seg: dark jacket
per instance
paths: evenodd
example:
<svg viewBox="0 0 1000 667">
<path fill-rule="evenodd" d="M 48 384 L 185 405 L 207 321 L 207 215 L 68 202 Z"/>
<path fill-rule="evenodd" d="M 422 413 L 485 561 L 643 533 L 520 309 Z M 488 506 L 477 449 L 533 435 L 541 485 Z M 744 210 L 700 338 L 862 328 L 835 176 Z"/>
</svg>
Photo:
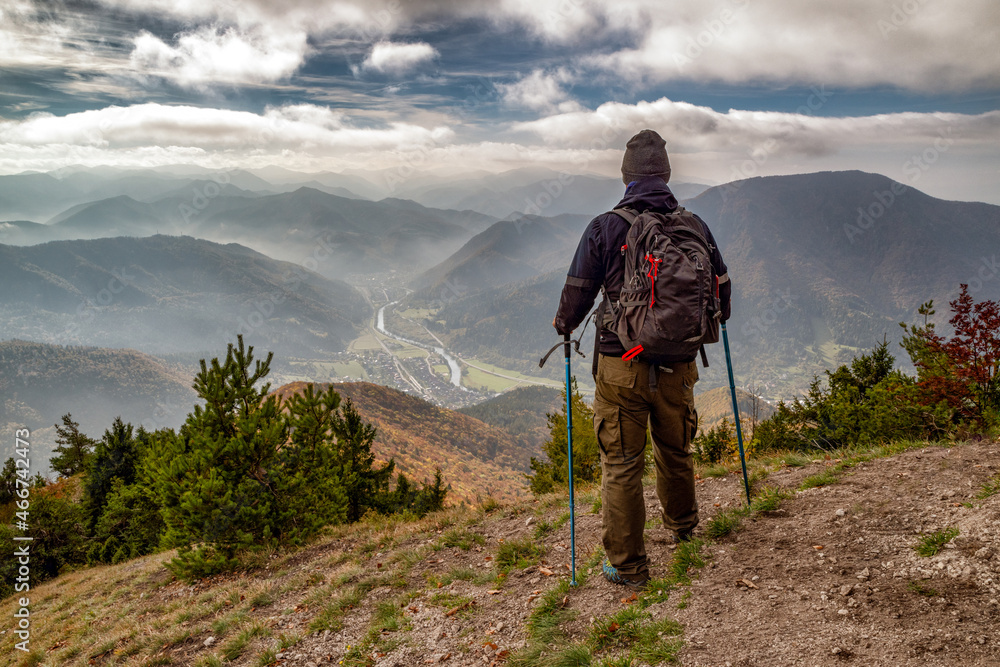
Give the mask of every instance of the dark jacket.
<svg viewBox="0 0 1000 667">
<path fill-rule="evenodd" d="M 585 230 L 570 267 L 555 319 L 555 327 L 561 335 L 575 330 L 585 319 L 602 287 L 611 301 L 617 300 L 624 280 L 624 256 L 620 249 L 624 245 L 629 225 L 622 217 L 609 212 L 594 218 Z M 678 202 L 661 177 L 651 176 L 629 184 L 623 199 L 615 208 L 628 207 L 641 212 L 647 210 L 668 213 L 678 208 Z M 728 279 L 727 268 L 708 227 L 702 220 L 705 236 L 712 247 L 711 259 L 716 275 L 720 277 L 719 293 L 722 303 L 722 320 L 728 319 L 730 311 L 731 283 Z M 616 334 L 600 330 L 596 348 L 603 354 L 622 356 L 625 352 Z M 692 361 L 692 358 L 662 359 L 663 362 Z"/>
</svg>

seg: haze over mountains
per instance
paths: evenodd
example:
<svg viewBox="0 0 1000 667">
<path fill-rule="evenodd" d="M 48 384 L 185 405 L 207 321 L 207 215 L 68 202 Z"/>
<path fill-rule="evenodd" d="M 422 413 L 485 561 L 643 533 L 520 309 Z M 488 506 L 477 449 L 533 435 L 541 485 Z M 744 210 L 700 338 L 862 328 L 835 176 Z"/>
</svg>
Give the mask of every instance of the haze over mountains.
<svg viewBox="0 0 1000 667">
<path fill-rule="evenodd" d="M 561 378 L 561 363 L 539 371 L 536 360 L 558 340 L 550 324 L 573 252 L 589 219 L 616 204 L 623 188 L 620 182 L 577 174 L 552 196 L 554 172 L 528 169 L 488 178 L 475 174 L 445 180 L 415 175 L 397 183 L 395 171 L 354 175 L 297 173 L 275 168 L 221 174 L 186 168 L 151 171 L 82 170 L 0 177 L 0 253 L 0 340 L 18 339 L 51 344 L 130 348 L 184 365 L 182 375 L 191 376 L 197 358 L 220 355 L 239 332 L 262 353 L 274 351 L 282 382 L 366 380 L 393 386 L 443 406 L 468 406 L 524 382 Z M 1000 206 L 939 200 L 879 175 L 853 171 L 756 178 L 701 190 L 683 204 L 708 221 L 728 263 L 735 288 L 731 334 L 738 382 L 757 382 L 771 399 L 803 393 L 813 375 L 843 362 L 883 338 L 898 339 L 900 320 L 915 322 L 917 305 L 934 298 L 940 323 L 947 323 L 947 302 L 965 281 L 976 300 L 1000 298 Z M 713 346 L 697 389 L 705 391 L 727 384 L 721 346 Z M 590 327 L 573 365 L 583 387 L 587 384 L 594 329 Z M 6 418 L 13 421 L 42 413 L 38 397 L 16 401 Z M 533 215 L 520 215 L 540 193 L 549 193 Z M 382 309 L 389 334 L 376 332 L 376 312 Z M 59 410 L 47 403 L 45 423 Z"/>
<path fill-rule="evenodd" d="M 849 359 L 857 350 L 870 348 L 885 335 L 898 340 L 900 320 L 915 321 L 918 304 L 934 298 L 939 313 L 947 312 L 947 301 L 956 295 L 959 283 L 970 283 L 976 299 L 1000 297 L 1000 273 L 994 253 L 1000 246 L 1000 206 L 939 200 L 878 175 L 855 171 L 758 178 L 712 188 L 683 204 L 709 222 L 734 279 L 734 306 L 730 332 L 738 359 L 737 375 L 771 384 L 772 395 L 785 396 L 804 391 L 813 374 Z M 555 340 L 550 323 L 564 280 L 565 268 L 546 273 L 548 258 L 560 258 L 568 266 L 586 219 L 528 220 L 497 225 L 470 240 L 456 255 L 420 276 L 431 294 L 443 284 L 466 286 L 466 291 L 449 300 L 436 317 L 454 334 L 450 342 L 465 354 L 493 359 L 507 356 L 526 371 Z M 710 349 L 711 368 L 700 371 L 713 384 L 724 384 L 721 350 Z"/>
<path fill-rule="evenodd" d="M 152 354 L 216 354 L 243 332 L 250 342 L 283 355 L 307 356 L 341 351 L 356 334 L 369 311 L 363 298 L 355 289 L 345 283 L 330 280 L 290 263 L 277 261 L 237 244 L 223 245 L 191 238 L 160 235 L 146 238 L 121 237 L 79 241 L 57 241 L 28 247 L 0 246 L 0 274 L 4 287 L 0 294 L 0 339 L 20 338 L 58 344 L 67 343 L 108 347 L 133 347 Z"/>
<path fill-rule="evenodd" d="M 42 472 L 52 450 L 56 445 L 54 424 L 61 424 L 60 417 L 69 411 L 84 433 L 98 439 L 118 416 L 137 425 L 141 422 L 147 430 L 179 426 L 196 401 L 189 374 L 176 366 L 134 350 L 52 345 L 21 340 L 0 341 L 0 428 L 9 433 L 18 428 L 28 428 L 31 432 L 33 470 Z M 3 459 L 13 455 L 14 443 L 7 441 L 0 450 Z"/>
</svg>

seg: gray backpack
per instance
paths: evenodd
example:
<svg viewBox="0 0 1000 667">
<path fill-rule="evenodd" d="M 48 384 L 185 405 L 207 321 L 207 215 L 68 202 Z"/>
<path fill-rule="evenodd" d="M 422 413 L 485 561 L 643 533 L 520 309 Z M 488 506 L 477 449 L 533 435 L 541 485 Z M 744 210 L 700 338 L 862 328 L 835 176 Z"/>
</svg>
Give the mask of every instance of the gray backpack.
<svg viewBox="0 0 1000 667">
<path fill-rule="evenodd" d="M 611 312 L 606 315 L 607 327 L 618 336 L 626 351 L 625 359 L 637 358 L 655 363 L 665 358 L 694 357 L 700 352 L 704 366 L 708 365 L 703 345 L 718 342 L 721 307 L 718 291 L 718 280 L 711 262 L 712 247 L 705 238 L 703 224 L 696 216 L 681 206 L 668 215 L 647 210 L 640 213 L 628 208 L 614 209 L 614 213 L 626 220 L 630 226 L 622 252 L 625 257 L 624 283 L 617 302 L 611 303 Z"/>
</svg>

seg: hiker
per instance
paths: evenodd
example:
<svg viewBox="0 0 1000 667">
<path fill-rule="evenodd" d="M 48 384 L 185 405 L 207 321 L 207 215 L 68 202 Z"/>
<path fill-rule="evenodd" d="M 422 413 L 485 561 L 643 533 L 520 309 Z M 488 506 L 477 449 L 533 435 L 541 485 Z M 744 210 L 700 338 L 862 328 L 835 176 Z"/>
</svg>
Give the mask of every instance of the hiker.
<svg viewBox="0 0 1000 667">
<path fill-rule="evenodd" d="M 650 427 L 656 474 L 656 492 L 661 504 L 663 521 L 675 542 L 688 541 L 698 521 L 691 442 L 698 429 L 693 390 L 698 374 L 695 350 L 652 357 L 635 349 L 625 349 L 613 320 L 625 279 L 627 236 L 631 223 L 625 217 L 646 211 L 667 214 L 682 210 L 667 184 L 671 173 L 665 142 L 656 131 L 646 129 L 629 139 L 621 166 L 626 195 L 615 208 L 632 210 L 625 216 L 612 212 L 595 217 L 585 230 L 570 267 L 553 324 L 561 336 L 573 332 L 586 317 L 602 287 L 605 297 L 598 311 L 598 331 L 593 372 L 595 377 L 594 425 L 601 452 L 603 517 L 604 575 L 611 582 L 642 590 L 650 577 L 643 537 L 646 517 L 642 483 L 644 469 L 647 422 Z M 667 220 L 677 220 L 682 215 L 692 229 L 700 227 L 714 282 L 715 319 L 724 321 L 729 318 L 731 289 L 726 266 L 707 225 L 692 213 L 679 214 Z M 657 293 L 654 284 L 650 290 L 650 317 L 657 301 L 670 305 L 671 295 Z M 658 264 L 648 267 L 650 279 L 656 280 Z"/>
</svg>

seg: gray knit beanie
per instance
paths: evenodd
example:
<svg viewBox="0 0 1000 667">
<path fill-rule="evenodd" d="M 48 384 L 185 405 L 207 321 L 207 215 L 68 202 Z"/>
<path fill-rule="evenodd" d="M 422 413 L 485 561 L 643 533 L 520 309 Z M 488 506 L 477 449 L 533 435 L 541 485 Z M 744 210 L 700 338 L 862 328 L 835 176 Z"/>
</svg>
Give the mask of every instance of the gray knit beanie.
<svg viewBox="0 0 1000 667">
<path fill-rule="evenodd" d="M 669 182 L 671 170 L 664 141 L 657 132 L 646 128 L 628 140 L 622 164 L 623 183 L 627 184 L 646 176 L 654 175 L 661 176 L 665 182 Z"/>
</svg>

